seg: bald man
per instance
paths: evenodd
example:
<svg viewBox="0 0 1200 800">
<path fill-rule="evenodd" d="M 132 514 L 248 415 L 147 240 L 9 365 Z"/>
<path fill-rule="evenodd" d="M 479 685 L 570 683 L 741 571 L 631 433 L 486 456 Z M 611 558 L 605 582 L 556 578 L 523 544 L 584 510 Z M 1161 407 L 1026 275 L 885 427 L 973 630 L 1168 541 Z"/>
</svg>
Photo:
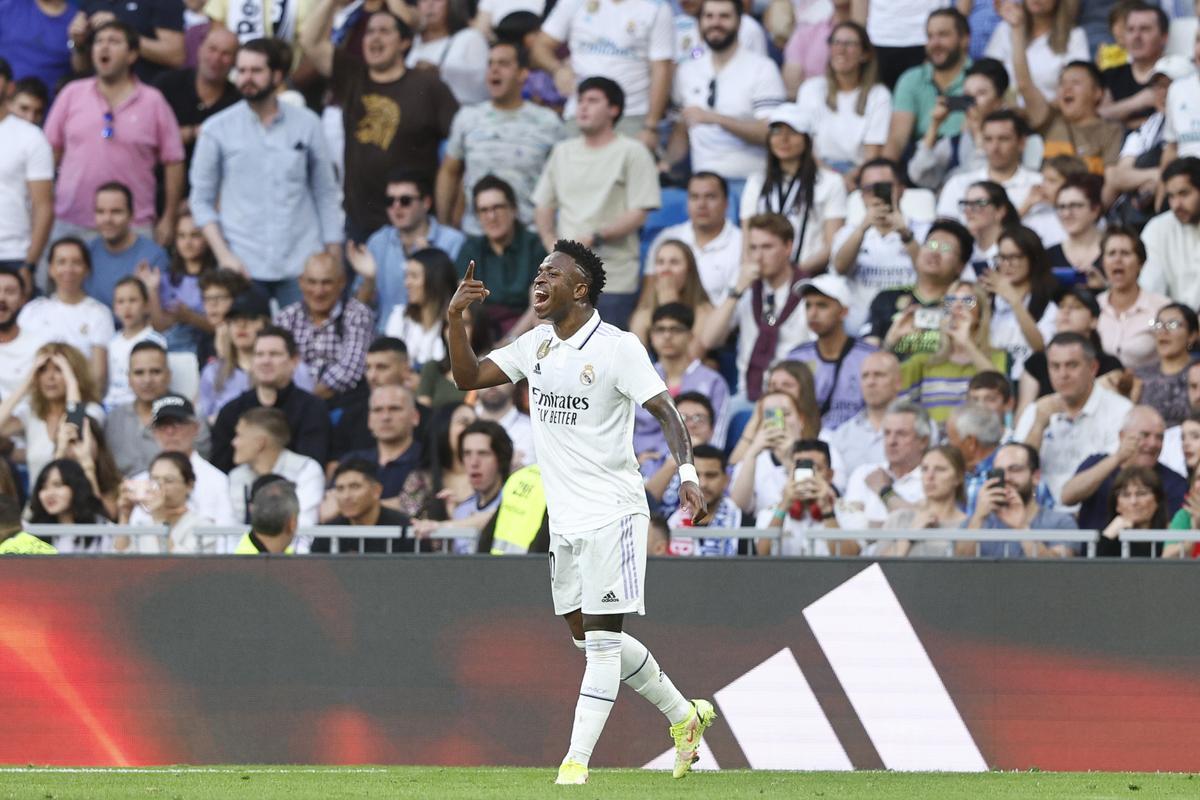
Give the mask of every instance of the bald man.
<svg viewBox="0 0 1200 800">
<path fill-rule="evenodd" d="M 414 394 L 402 385 L 382 385 L 371 390 L 369 401 L 368 426 L 375 441 L 375 447 L 347 453 L 340 461 L 347 462 L 356 459 L 364 459 L 378 466 L 378 478 L 383 487 L 382 498 L 385 506 L 407 511 L 412 509 L 400 509 L 398 497 L 408 476 L 421 460 L 422 446 L 412 434 L 420 420 Z"/>
<path fill-rule="evenodd" d="M 1062 505 L 1067 506 L 1080 503 L 1078 520 L 1080 529 L 1103 529 L 1111 518 L 1110 491 L 1116 475 L 1122 467 L 1135 465 L 1154 469 L 1162 482 L 1167 500 L 1167 518 L 1181 507 L 1188 486 L 1185 478 L 1160 462 L 1165 426 L 1162 416 L 1155 408 L 1147 405 L 1133 406 L 1126 416 L 1119 432 L 1119 446 L 1114 453 L 1098 453 L 1090 456 L 1081 463 L 1074 476 L 1065 483 L 1062 490 Z"/>
<path fill-rule="evenodd" d="M 901 377 L 899 361 L 890 351 L 876 351 L 864 357 L 859 370 L 859 382 L 864 406 L 862 410 L 836 428 L 832 435 L 831 446 L 842 454 L 848 475 L 862 464 L 884 462 L 882 424 L 888 405 L 898 396 L 901 386 Z"/>
<path fill-rule="evenodd" d="M 186 163 L 190 166 L 191 157 L 200 126 L 207 118 L 236 103 L 241 98 L 236 88 L 228 79 L 237 51 L 239 42 L 236 35 L 225 27 L 211 26 L 197 50 L 197 67 L 172 70 L 161 75 L 155 82 L 155 86 L 162 92 L 177 120 L 185 150 Z"/>
</svg>

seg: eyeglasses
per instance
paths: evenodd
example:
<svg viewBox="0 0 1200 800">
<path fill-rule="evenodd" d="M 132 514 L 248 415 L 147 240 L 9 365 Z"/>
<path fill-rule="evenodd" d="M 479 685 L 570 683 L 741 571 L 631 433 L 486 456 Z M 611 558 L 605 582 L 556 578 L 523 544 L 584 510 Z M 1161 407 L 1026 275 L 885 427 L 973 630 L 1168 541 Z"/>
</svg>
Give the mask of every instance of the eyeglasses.
<svg viewBox="0 0 1200 800">
<path fill-rule="evenodd" d="M 999 254 L 994 258 L 998 264 L 1016 264 L 1026 259 L 1026 255 L 1018 253 L 1019 254 Z"/>
<path fill-rule="evenodd" d="M 1060 203 L 1055 205 L 1056 211 L 1060 213 L 1068 213 L 1081 211 L 1087 208 L 1087 204 L 1083 202 L 1078 201 L 1074 202 Z"/>
<path fill-rule="evenodd" d="M 398 205 L 405 208 L 420 200 L 419 196 L 413 195 L 387 195 L 387 202 L 389 206 L 393 206 Z"/>
<path fill-rule="evenodd" d="M 670 335 L 683 334 L 689 332 L 689 328 L 683 326 L 671 325 L 656 325 L 651 328 L 651 333 L 664 334 Z"/>
<path fill-rule="evenodd" d="M 1148 326 L 1156 332 L 1167 331 L 1173 332 L 1185 326 L 1185 322 L 1181 320 L 1170 320 L 1168 321 L 1151 321 Z"/>
<path fill-rule="evenodd" d="M 862 43 L 857 39 L 830 39 L 827 45 L 831 48 L 844 48 L 848 49 L 855 48 L 862 48 Z"/>
<path fill-rule="evenodd" d="M 924 243 L 924 249 L 937 253 L 941 253 L 952 254 L 956 250 L 953 244 L 930 239 Z"/>
<path fill-rule="evenodd" d="M 511 206 L 506 203 L 487 206 L 476 206 L 476 216 L 487 216 L 505 211 L 510 210 Z M 401 202 L 401 204 L 406 206 L 408 204 Z"/>
<path fill-rule="evenodd" d="M 104 139 L 111 139 L 115 137 L 114 116 L 111 110 L 105 112 L 103 115 L 104 126 L 101 132 L 101 137 Z"/>
<path fill-rule="evenodd" d="M 943 300 L 943 305 L 947 310 L 951 309 L 956 305 L 961 305 L 968 309 L 972 309 L 977 305 L 978 301 L 974 295 L 967 294 L 965 295 L 946 295 Z"/>
<path fill-rule="evenodd" d="M 958 201 L 958 206 L 962 211 L 973 210 L 981 210 L 993 204 L 989 199 L 983 199 L 969 200 L 963 199 Z"/>
<path fill-rule="evenodd" d="M 205 303 L 211 303 L 232 302 L 233 299 L 230 295 L 222 293 L 211 293 L 202 295 L 202 301 Z"/>
<path fill-rule="evenodd" d="M 711 421 L 708 415 L 703 413 L 696 413 L 692 414 L 682 415 L 681 416 L 685 423 L 710 423 Z"/>
<path fill-rule="evenodd" d="M 717 93 L 717 88 L 716 79 L 714 78 L 710 80 L 708 88 L 707 104 L 709 108 L 715 108 Z"/>
</svg>

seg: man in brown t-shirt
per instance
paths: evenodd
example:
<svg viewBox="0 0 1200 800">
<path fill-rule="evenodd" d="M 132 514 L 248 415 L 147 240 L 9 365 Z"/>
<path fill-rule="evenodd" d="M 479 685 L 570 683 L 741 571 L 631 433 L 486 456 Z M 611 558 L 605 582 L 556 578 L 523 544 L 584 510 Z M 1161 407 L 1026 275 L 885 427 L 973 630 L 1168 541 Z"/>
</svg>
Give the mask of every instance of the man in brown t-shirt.
<svg viewBox="0 0 1200 800">
<path fill-rule="evenodd" d="M 331 77 L 335 102 L 342 107 L 345 138 L 345 207 L 350 238 L 362 242 L 373 231 L 386 224 L 386 176 L 398 168 L 418 173 L 432 185 L 436 177 L 439 143 L 447 137 L 458 105 L 451 91 L 441 80 L 436 70 L 421 69 L 407 70 L 403 58 L 414 36 L 409 26 L 388 10 L 379 10 L 369 17 L 362 43 L 362 60 L 334 47 L 329 37 L 336 0 L 321 0 L 302 30 L 302 46 L 323 76 Z"/>
</svg>

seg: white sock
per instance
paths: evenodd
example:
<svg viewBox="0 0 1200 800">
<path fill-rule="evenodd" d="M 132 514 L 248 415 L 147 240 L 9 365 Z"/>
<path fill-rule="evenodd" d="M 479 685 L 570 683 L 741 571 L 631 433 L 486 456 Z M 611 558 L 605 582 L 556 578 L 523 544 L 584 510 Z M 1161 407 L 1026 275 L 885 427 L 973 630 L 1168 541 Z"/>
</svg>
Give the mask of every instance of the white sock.
<svg viewBox="0 0 1200 800">
<path fill-rule="evenodd" d="M 654 657 L 642 643 L 627 633 L 623 633 L 623 645 L 621 651 L 621 681 L 659 709 L 673 725 L 687 719 L 691 711 L 691 703 L 683 696 L 660 668 Z"/>
<path fill-rule="evenodd" d="M 567 759 L 576 761 L 586 766 L 589 762 L 594 747 L 603 729 L 619 690 L 621 671 L 622 634 L 606 631 L 587 631 L 585 635 L 586 651 L 586 664 L 575 715 Z"/>
</svg>

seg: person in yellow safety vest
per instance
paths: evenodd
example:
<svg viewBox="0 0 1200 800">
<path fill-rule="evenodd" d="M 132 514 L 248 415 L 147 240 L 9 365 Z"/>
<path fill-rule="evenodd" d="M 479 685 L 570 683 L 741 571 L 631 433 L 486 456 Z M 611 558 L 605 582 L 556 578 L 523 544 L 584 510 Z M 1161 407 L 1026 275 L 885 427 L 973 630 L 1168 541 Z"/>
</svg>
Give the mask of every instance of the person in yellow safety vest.
<svg viewBox="0 0 1200 800">
<path fill-rule="evenodd" d="M 482 530 L 478 542 L 478 552 L 496 555 L 549 552 L 549 526 L 546 501 L 539 466 L 532 464 L 513 473 L 506 481 L 502 489 L 500 506 Z"/>
<path fill-rule="evenodd" d="M 299 510 L 299 504 L 294 485 L 285 479 L 277 478 L 267 483 L 259 478 L 257 490 L 251 493 L 250 512 L 251 531 L 244 536 L 235 549 L 234 554 L 244 555 L 267 554 L 294 554 L 292 543 L 296 533 Z"/>
<path fill-rule="evenodd" d="M 10 495 L 0 495 L 0 555 L 42 555 L 57 554 L 57 548 L 22 530 L 21 508 L 16 498 Z"/>
</svg>

